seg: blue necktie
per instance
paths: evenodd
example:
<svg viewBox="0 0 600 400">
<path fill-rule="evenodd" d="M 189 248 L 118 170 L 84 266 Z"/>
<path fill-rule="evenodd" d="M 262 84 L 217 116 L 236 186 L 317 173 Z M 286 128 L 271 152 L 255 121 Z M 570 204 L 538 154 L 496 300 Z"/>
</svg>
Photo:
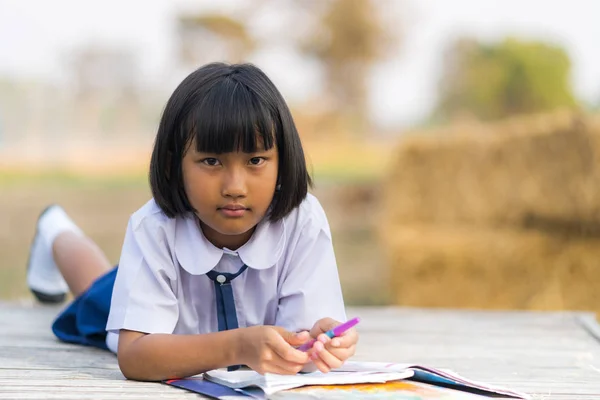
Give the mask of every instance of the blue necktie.
<svg viewBox="0 0 600 400">
<path fill-rule="evenodd" d="M 212 270 L 205 274 L 214 282 L 216 299 L 218 322 L 218 330 L 221 331 L 239 328 L 238 323 L 231 281 L 234 279 L 247 269 L 247 265 L 243 265 L 236 273 L 223 273 Z"/>
<path fill-rule="evenodd" d="M 231 282 L 234 279 L 247 269 L 247 265 L 243 265 L 236 273 L 226 273 L 218 272 L 213 270 L 206 273 L 206 275 L 214 282 L 217 310 L 218 330 L 221 331 L 239 328 L 236 312 L 236 310 Z M 227 369 L 232 370 L 239 368 L 239 366 L 233 366 Z"/>
</svg>

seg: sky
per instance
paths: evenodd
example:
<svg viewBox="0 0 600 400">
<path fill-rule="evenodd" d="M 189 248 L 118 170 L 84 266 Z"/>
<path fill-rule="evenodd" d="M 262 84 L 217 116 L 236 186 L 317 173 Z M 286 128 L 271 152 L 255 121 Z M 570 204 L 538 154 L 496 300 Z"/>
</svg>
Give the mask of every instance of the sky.
<svg viewBox="0 0 600 400">
<path fill-rule="evenodd" d="M 510 36 L 534 40 L 542 40 L 563 46 L 571 58 L 573 87 L 577 96 L 585 102 L 600 104 L 600 22 L 600 1 L 594 0 L 451 0 L 383 0 L 389 9 L 388 14 L 402 22 L 404 32 L 402 48 L 373 69 L 369 83 L 371 114 L 381 127 L 400 128 L 409 126 L 425 118 L 435 105 L 438 81 L 443 69 L 442 55 L 445 48 L 454 37 L 467 36 L 490 42 Z M 61 82 L 67 79 L 68 70 L 65 62 L 74 49 L 84 45 L 117 46 L 133 48 L 140 62 L 140 80 L 172 89 L 185 75 L 175 67 L 175 33 L 173 18 L 179 10 L 215 7 L 233 8 L 244 0 L 224 0 L 218 1 L 197 0 L 0 0 L 0 75 Z M 290 101 L 301 101 L 317 93 L 321 77 L 316 66 L 283 46 L 272 46 L 261 51 L 250 60 L 263 68 Z M 266 32 L 282 29 L 275 11 L 260 21 Z"/>
</svg>

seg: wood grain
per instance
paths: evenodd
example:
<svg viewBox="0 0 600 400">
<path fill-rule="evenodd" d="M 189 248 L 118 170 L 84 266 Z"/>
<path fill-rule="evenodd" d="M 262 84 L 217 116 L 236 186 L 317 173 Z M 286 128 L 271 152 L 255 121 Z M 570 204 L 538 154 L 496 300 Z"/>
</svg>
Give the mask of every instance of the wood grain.
<svg viewBox="0 0 600 400">
<path fill-rule="evenodd" d="M 571 312 L 524 312 L 451 310 L 371 307 L 373 308 L 348 308 L 348 316 L 360 316 L 362 320 L 358 327 L 361 337 L 355 360 L 418 363 L 434 367 L 449 368 L 468 378 L 504 386 L 532 394 L 534 399 L 557 400 L 600 399 L 600 331 L 592 314 Z M 125 380 L 118 368 L 116 357 L 109 352 L 60 342 L 51 333 L 50 324 L 61 308 L 26 304 L 0 303 L 0 399 L 132 399 L 155 398 L 168 399 L 201 398 L 197 395 L 158 383 L 134 382 Z"/>
</svg>

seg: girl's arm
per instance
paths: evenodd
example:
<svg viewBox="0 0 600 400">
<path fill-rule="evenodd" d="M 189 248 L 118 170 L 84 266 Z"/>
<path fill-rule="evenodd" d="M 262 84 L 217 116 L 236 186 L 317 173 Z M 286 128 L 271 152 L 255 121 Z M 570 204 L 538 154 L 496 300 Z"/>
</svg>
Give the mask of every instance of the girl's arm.
<svg viewBox="0 0 600 400">
<path fill-rule="evenodd" d="M 306 203 L 299 210 L 304 213 L 304 219 L 300 218 L 300 224 L 297 230 L 299 238 L 295 243 L 281 288 L 276 324 L 284 326 L 291 330 L 304 329 L 311 329 L 311 336 L 323 341 L 315 343 L 308 354 L 313 358 L 314 366 L 324 373 L 339 366 L 354 354 L 358 336 L 355 329 L 331 342 L 322 333 L 346 320 L 345 309 L 330 230 L 325 213 L 315 197 L 308 196 Z"/>
<path fill-rule="evenodd" d="M 188 335 L 166 334 L 147 334 L 135 331 L 121 330 L 119 336 L 118 357 L 119 367 L 126 378 L 135 380 L 154 381 L 192 376 L 213 369 L 236 365 L 247 365 L 260 373 L 296 374 L 309 360 L 307 353 L 299 351 L 294 348 L 305 342 L 309 336 L 307 332 L 295 334 L 278 327 L 268 326 L 251 327 L 206 334 Z"/>
</svg>

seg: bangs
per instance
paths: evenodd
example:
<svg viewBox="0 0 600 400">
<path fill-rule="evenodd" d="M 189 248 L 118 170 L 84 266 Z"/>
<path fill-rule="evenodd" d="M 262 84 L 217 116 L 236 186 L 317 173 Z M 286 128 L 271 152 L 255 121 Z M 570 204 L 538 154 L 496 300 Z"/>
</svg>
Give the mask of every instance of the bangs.
<svg viewBox="0 0 600 400">
<path fill-rule="evenodd" d="M 184 125 L 185 129 L 189 136 L 189 140 L 195 139 L 197 152 L 214 153 L 218 154 L 237 151 L 252 153 L 262 149 L 267 150 L 271 149 L 275 143 L 275 130 L 276 124 L 272 114 L 266 104 L 252 91 L 245 85 L 235 80 L 234 75 L 217 83 L 204 94 L 203 98 L 197 99 L 196 106 L 190 113 Z"/>
<path fill-rule="evenodd" d="M 183 164 L 186 153 L 192 145 L 200 152 L 218 154 L 229 153 L 237 151 L 252 153 L 277 147 L 277 173 L 278 185 L 275 191 L 268 216 L 270 221 L 277 221 L 286 217 L 305 200 L 312 181 L 308 171 L 300 137 L 289 109 L 282 95 L 262 70 L 251 64 L 236 64 L 212 63 L 199 68 L 186 77 L 177 87 L 167 102 L 161 117 L 152 152 L 149 179 L 153 198 L 167 217 L 174 218 L 196 211 L 187 196 L 183 170 Z"/>
</svg>

